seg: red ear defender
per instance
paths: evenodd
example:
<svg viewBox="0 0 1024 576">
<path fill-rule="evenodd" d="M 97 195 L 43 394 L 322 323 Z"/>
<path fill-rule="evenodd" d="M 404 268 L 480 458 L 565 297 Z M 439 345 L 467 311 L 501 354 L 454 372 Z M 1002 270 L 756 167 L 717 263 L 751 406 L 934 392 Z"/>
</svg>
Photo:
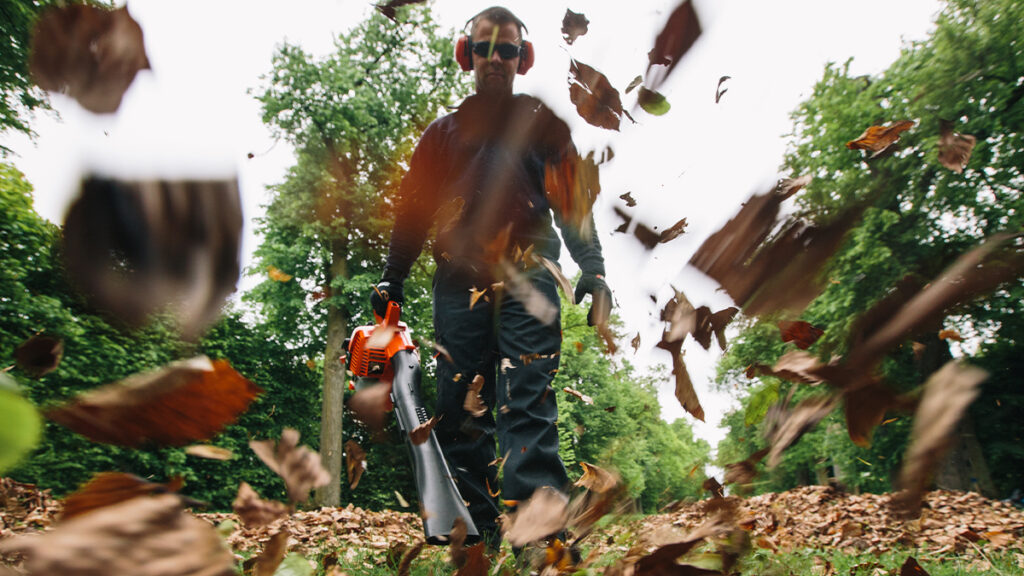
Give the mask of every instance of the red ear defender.
<svg viewBox="0 0 1024 576">
<path fill-rule="evenodd" d="M 525 74 L 532 67 L 534 63 L 535 54 L 532 42 L 524 40 L 521 45 L 520 50 L 520 61 L 516 72 L 521 75 Z"/>
<path fill-rule="evenodd" d="M 473 69 L 473 63 L 471 50 L 472 48 L 472 43 L 469 36 L 463 35 L 457 41 L 455 49 L 455 58 L 463 71 L 469 71 Z"/>
</svg>

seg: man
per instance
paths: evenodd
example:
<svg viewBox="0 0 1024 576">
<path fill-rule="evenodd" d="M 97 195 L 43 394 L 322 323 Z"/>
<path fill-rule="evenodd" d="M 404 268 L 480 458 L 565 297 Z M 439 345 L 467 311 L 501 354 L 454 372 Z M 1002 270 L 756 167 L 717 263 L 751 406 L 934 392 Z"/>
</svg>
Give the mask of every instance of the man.
<svg viewBox="0 0 1024 576">
<path fill-rule="evenodd" d="M 403 284 L 432 224 L 438 227 L 433 250 L 437 265 L 433 283 L 435 340 L 451 354 L 451 362 L 438 358 L 437 424 L 434 430 L 477 527 L 493 549 L 500 543 L 497 475 L 500 466 L 505 473 L 500 497 L 514 505 L 546 485 L 564 492 L 569 480 L 558 454 L 556 394 L 549 388 L 558 367 L 561 336 L 556 280 L 542 261 L 557 262 L 561 244 L 551 223 L 558 224 L 570 253 L 584 274 L 575 291 L 576 301 L 591 293 L 599 323 L 606 321 L 612 295 L 603 278 L 605 266 L 589 210 L 594 193 L 574 180 L 580 164 L 566 125 L 534 97 L 513 94 L 514 79 L 532 64 L 532 46 L 521 37 L 525 26 L 506 8 L 492 7 L 471 18 L 470 35 L 458 41 L 457 55 L 463 69 L 473 71 L 476 90 L 455 112 L 433 122 L 421 137 L 402 183 L 385 271 L 370 300 L 381 316 L 388 301 L 403 302 Z"/>
</svg>

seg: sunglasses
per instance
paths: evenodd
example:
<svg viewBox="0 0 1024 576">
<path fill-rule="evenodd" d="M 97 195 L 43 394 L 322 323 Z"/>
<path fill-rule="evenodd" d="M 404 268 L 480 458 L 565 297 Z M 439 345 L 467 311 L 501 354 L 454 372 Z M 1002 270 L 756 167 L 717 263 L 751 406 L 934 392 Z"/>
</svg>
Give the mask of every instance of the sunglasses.
<svg viewBox="0 0 1024 576">
<path fill-rule="evenodd" d="M 498 53 L 499 57 L 504 60 L 510 60 L 520 56 L 520 46 L 515 44 L 509 43 L 493 44 L 489 41 L 481 41 L 472 44 L 472 52 L 478 56 L 485 58 L 489 58 L 493 45 L 493 50 Z"/>
</svg>

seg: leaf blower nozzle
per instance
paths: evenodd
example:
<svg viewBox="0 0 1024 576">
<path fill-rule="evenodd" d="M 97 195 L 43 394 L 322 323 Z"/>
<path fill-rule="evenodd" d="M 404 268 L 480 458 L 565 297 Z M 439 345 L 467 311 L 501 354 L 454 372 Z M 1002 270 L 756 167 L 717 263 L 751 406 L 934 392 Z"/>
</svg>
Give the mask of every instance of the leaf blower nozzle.
<svg viewBox="0 0 1024 576">
<path fill-rule="evenodd" d="M 411 457 L 418 494 L 421 505 L 426 542 L 435 545 L 448 545 L 456 519 L 462 518 L 467 528 L 466 545 L 479 541 L 480 535 L 456 486 L 435 434 L 432 430 L 426 440 L 418 444 L 414 443 L 410 433 L 430 419 L 421 396 L 421 372 L 419 354 L 410 337 L 407 325 L 400 321 L 400 307 L 389 301 L 385 319 L 378 318 L 378 325 L 357 327 L 348 342 L 347 351 L 349 370 L 357 377 L 391 381 L 391 396 L 397 421 Z"/>
</svg>

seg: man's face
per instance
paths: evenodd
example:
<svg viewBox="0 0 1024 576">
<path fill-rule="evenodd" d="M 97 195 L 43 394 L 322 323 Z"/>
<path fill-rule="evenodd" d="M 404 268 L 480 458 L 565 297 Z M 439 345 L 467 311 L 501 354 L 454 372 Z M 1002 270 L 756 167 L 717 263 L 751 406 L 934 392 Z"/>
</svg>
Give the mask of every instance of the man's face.
<svg viewBox="0 0 1024 576">
<path fill-rule="evenodd" d="M 478 55 L 474 50 L 472 54 L 476 88 L 477 94 L 511 95 L 513 84 L 520 60 L 519 56 L 509 59 L 502 59 L 497 50 L 491 50 L 491 57 Z M 498 26 L 487 19 L 483 19 L 476 23 L 472 37 L 473 43 L 490 43 L 497 27 L 497 36 L 494 41 L 495 45 L 506 44 L 513 44 L 517 46 L 521 43 L 517 25 L 511 22 Z"/>
</svg>

